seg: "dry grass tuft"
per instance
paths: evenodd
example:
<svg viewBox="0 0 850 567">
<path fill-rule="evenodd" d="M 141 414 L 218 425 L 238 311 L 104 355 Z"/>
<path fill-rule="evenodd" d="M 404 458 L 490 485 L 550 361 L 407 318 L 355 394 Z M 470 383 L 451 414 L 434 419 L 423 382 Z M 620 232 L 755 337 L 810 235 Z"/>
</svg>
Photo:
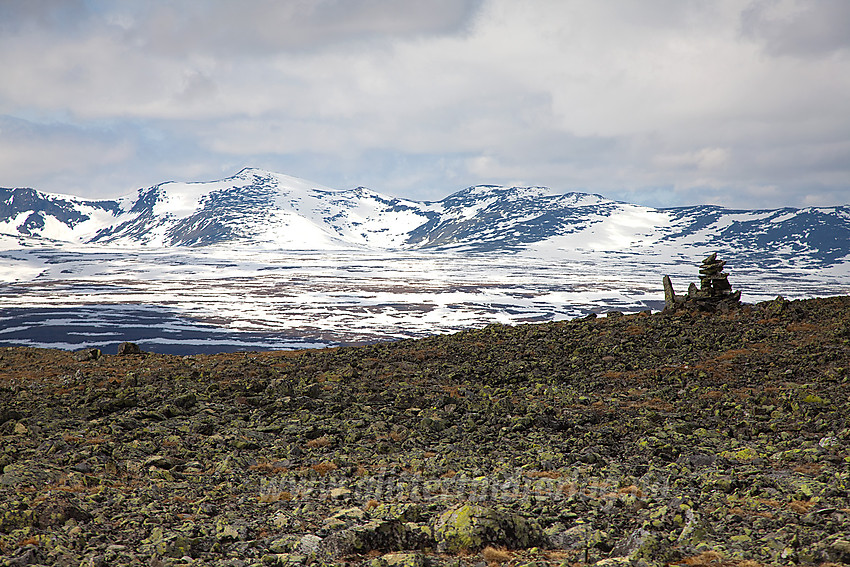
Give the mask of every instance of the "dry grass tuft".
<svg viewBox="0 0 850 567">
<path fill-rule="evenodd" d="M 662 411 L 669 412 L 676 408 L 674 405 L 657 397 L 653 397 L 652 399 L 632 402 L 626 407 L 633 408 L 649 409 L 655 411 Z"/>
<path fill-rule="evenodd" d="M 706 551 L 697 556 L 690 557 L 683 560 L 683 564 L 695 567 L 711 566 L 712 564 L 721 563 L 723 558 L 720 553 L 713 551 Z"/>
<path fill-rule="evenodd" d="M 618 490 L 618 494 L 625 494 L 632 495 L 638 497 L 642 497 L 645 495 L 640 488 L 635 485 L 628 485 L 630 486 L 623 487 Z"/>
<path fill-rule="evenodd" d="M 321 476 L 324 477 L 330 472 L 338 469 L 338 467 L 335 463 L 328 461 L 312 465 L 311 468 L 315 471 Z"/>
<path fill-rule="evenodd" d="M 259 501 L 263 503 L 272 503 L 282 501 L 291 501 L 293 498 L 292 494 L 288 491 L 282 491 L 278 492 L 263 494 L 259 497 Z"/>
<path fill-rule="evenodd" d="M 563 473 L 559 471 L 531 471 L 526 473 L 527 478 L 539 478 L 558 479 L 562 477 Z"/>
<path fill-rule="evenodd" d="M 794 512 L 802 515 L 807 513 L 811 508 L 815 506 L 815 503 L 810 501 L 791 501 L 787 506 Z"/>
<path fill-rule="evenodd" d="M 322 448 L 327 447 L 331 445 L 331 440 L 326 436 L 322 436 L 315 439 L 311 439 L 305 444 L 309 448 Z"/>
<path fill-rule="evenodd" d="M 717 356 L 715 360 L 719 362 L 730 361 L 751 353 L 750 349 L 731 349 Z"/>
<path fill-rule="evenodd" d="M 810 475 L 814 475 L 819 474 L 822 468 L 823 468 L 823 464 L 819 463 L 801 463 L 793 468 L 794 472 Z"/>
<path fill-rule="evenodd" d="M 495 548 L 491 546 L 487 546 L 482 551 L 482 556 L 488 565 L 500 565 L 510 560 L 512 556 L 510 552 L 503 548 Z"/>
<path fill-rule="evenodd" d="M 700 395 L 700 399 L 719 400 L 727 396 L 727 394 L 722 391 L 716 390 L 710 390 Z"/>
</svg>

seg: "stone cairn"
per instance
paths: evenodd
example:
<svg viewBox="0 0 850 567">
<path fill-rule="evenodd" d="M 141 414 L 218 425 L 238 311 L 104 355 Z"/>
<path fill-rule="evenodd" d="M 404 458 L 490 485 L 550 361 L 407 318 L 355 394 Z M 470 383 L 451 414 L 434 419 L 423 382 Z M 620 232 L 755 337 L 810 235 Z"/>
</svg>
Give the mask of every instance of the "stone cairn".
<svg viewBox="0 0 850 567">
<path fill-rule="evenodd" d="M 695 283 L 691 283 L 686 295 L 675 295 L 669 275 L 664 275 L 663 282 L 665 297 L 665 310 L 692 309 L 713 312 L 719 310 L 724 312 L 741 305 L 740 299 L 741 291 L 733 291 L 728 281 L 728 273 L 722 272 L 726 262 L 716 259 L 718 254 L 714 253 L 704 259 L 699 270 L 700 285 L 698 289 Z"/>
</svg>

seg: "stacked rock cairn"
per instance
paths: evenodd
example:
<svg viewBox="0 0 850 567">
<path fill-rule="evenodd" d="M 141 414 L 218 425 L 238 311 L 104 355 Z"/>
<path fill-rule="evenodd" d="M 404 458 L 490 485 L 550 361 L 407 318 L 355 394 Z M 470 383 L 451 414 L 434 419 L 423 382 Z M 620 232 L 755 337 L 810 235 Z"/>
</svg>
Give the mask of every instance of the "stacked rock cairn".
<svg viewBox="0 0 850 567">
<path fill-rule="evenodd" d="M 711 312 L 719 310 L 724 312 L 741 305 L 740 299 L 741 295 L 740 290 L 734 292 L 728 281 L 728 273 L 723 272 L 726 262 L 717 259 L 717 253 L 713 253 L 704 259 L 699 269 L 700 285 L 698 289 L 695 283 L 691 283 L 686 295 L 675 295 L 669 275 L 664 275 L 663 282 L 665 294 L 665 310 L 692 309 Z"/>
</svg>

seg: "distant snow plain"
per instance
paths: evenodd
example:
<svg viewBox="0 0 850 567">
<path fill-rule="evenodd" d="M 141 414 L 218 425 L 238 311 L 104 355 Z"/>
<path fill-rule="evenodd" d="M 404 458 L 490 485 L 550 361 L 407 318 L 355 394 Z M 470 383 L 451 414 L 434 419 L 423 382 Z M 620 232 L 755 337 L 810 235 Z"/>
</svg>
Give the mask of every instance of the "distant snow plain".
<svg viewBox="0 0 850 567">
<path fill-rule="evenodd" d="M 699 261 L 712 250 L 695 247 L 668 249 L 637 244 L 603 251 L 582 248 L 565 236 L 532 245 L 520 252 L 406 251 L 364 249 L 278 250 L 216 246 L 161 248 L 64 245 L 0 250 L 0 344 L 71 349 L 96 347 L 108 352 L 124 340 L 134 340 L 146 351 L 185 354 L 247 350 L 314 348 L 427 336 L 496 324 L 515 324 L 569 319 L 612 311 L 635 312 L 663 308 L 662 275 L 669 274 L 679 292 L 697 280 Z M 794 299 L 850 293 L 850 266 L 840 263 L 824 269 L 778 264 L 770 269 L 735 264 L 734 258 L 727 258 L 732 287 L 742 290 L 742 301 L 753 303 L 781 296 Z"/>
<path fill-rule="evenodd" d="M 662 276 L 670 275 L 678 291 L 697 281 L 700 260 L 715 251 L 726 261 L 731 283 L 748 304 L 781 296 L 791 299 L 850 294 L 850 255 L 827 263 L 795 240 L 807 238 L 816 220 L 803 220 L 790 237 L 772 242 L 770 251 L 755 250 L 752 237 L 710 245 L 720 230 L 757 221 L 756 233 L 763 235 L 797 213 L 790 211 L 697 211 L 677 220 L 672 212 L 611 201 L 597 195 L 575 193 L 556 195 L 546 188 L 475 186 L 431 204 L 400 200 L 362 188 L 340 191 L 282 174 L 247 168 L 231 177 L 214 182 L 160 184 L 121 198 L 105 208 L 73 197 L 26 193 L 21 207 L 11 192 L 5 207 L 19 211 L 0 222 L 0 344 L 73 349 L 96 347 L 108 352 L 129 339 L 150 351 L 185 353 L 322 347 L 419 337 L 494 324 L 514 324 L 569 319 L 596 313 L 657 310 L 663 307 Z M 411 245 L 410 236 L 434 214 L 458 231 L 458 239 Z M 223 226 L 236 237 L 225 243 L 198 245 L 190 236 L 207 223 Z M 521 238 L 536 226 L 525 221 L 562 215 L 574 223 L 558 231 Z M 35 211 L 35 203 L 72 212 L 71 221 Z M 847 246 L 823 239 L 842 252 Z M 37 216 L 33 229 L 21 232 Z"/>
</svg>

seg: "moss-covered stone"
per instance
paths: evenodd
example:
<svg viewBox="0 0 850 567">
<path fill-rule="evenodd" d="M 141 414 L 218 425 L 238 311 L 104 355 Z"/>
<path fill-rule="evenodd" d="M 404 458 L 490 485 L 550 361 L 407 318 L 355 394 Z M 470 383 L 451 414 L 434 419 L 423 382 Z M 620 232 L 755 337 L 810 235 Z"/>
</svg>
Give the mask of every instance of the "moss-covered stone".
<svg viewBox="0 0 850 567">
<path fill-rule="evenodd" d="M 388 567 L 423 567 L 425 564 L 425 559 L 423 554 L 414 552 L 398 552 L 386 554 L 381 557 L 382 563 Z"/>
<path fill-rule="evenodd" d="M 321 542 L 321 549 L 325 554 L 335 557 L 357 554 L 364 554 L 374 551 L 397 551 L 403 549 L 406 539 L 406 531 L 404 526 L 400 521 L 386 520 L 372 520 L 364 524 L 355 526 L 333 534 Z"/>
<path fill-rule="evenodd" d="M 750 447 L 746 447 L 741 449 L 731 451 L 727 450 L 720 453 L 720 456 L 727 459 L 745 462 L 754 460 L 760 457 L 759 453 L 754 449 Z"/>
<path fill-rule="evenodd" d="M 517 514 L 502 510 L 467 503 L 452 508 L 442 513 L 436 520 L 433 527 L 434 537 L 439 551 L 453 553 L 476 551 L 488 545 L 501 545 L 513 548 L 526 548 L 542 544 L 545 540 L 545 535 L 537 523 Z"/>
<path fill-rule="evenodd" d="M 35 519 L 34 512 L 29 509 L 9 509 L 0 513 L 0 533 L 8 533 L 34 524 Z"/>
</svg>

